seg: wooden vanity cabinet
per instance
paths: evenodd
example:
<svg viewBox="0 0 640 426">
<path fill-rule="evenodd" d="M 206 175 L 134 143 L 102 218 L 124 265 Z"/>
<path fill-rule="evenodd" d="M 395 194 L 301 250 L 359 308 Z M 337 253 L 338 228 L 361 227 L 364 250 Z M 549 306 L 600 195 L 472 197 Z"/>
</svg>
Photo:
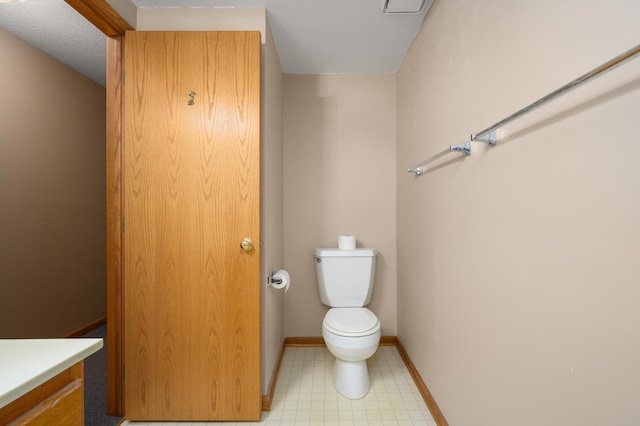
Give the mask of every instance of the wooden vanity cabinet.
<svg viewBox="0 0 640 426">
<path fill-rule="evenodd" d="M 0 425 L 10 425 L 49 426 L 53 425 L 80 426 L 84 425 L 84 385 L 83 360 L 74 365 L 4 407 L 0 408 Z"/>
</svg>

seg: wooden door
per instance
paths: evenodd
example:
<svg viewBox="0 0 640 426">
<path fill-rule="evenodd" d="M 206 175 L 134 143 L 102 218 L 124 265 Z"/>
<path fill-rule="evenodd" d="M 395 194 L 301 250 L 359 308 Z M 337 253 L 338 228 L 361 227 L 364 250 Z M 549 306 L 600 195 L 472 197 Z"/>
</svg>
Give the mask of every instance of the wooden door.
<svg viewBox="0 0 640 426">
<path fill-rule="evenodd" d="M 260 248 L 258 243 L 260 234 L 260 34 L 256 32 L 127 32 L 125 38 L 123 110 L 124 252 L 124 408 L 126 418 L 134 420 L 257 420 L 261 413 L 260 372 Z M 241 240 L 248 237 L 255 242 L 253 251 L 241 250 Z"/>
</svg>

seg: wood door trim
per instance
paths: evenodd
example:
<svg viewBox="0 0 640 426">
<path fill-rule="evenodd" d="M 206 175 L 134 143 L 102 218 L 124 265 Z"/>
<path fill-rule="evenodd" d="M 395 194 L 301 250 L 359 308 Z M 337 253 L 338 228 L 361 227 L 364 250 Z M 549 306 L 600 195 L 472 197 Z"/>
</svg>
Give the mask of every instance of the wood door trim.
<svg viewBox="0 0 640 426">
<path fill-rule="evenodd" d="M 398 351 L 421 394 L 427 406 L 438 426 L 448 426 L 448 423 L 435 400 L 420 375 L 401 342 L 397 338 L 396 345 Z"/>
<path fill-rule="evenodd" d="M 122 235 L 122 113 L 122 48 L 123 42 L 122 37 L 112 37 L 107 39 L 107 82 L 106 105 L 107 112 L 106 155 L 106 190 L 107 224 L 106 228 L 107 246 L 106 250 L 107 282 L 107 414 L 114 416 L 124 416 L 123 395 L 123 346 L 122 253 L 123 246 Z"/>
<path fill-rule="evenodd" d="M 269 389 L 267 395 L 262 396 L 262 411 L 270 411 L 271 406 L 273 401 L 277 379 L 279 375 L 280 369 L 284 355 L 285 350 L 287 346 L 286 344 L 283 344 L 275 369 L 273 373 Z"/>
<path fill-rule="evenodd" d="M 68 4 L 107 36 L 114 37 L 123 36 L 126 30 L 133 30 L 133 27 L 114 10 L 106 0 L 64 0 Z"/>
<path fill-rule="evenodd" d="M 123 369 L 122 316 L 122 199 L 121 190 L 122 186 L 121 165 L 122 87 L 122 38 L 126 31 L 135 29 L 105 0 L 65 0 L 70 6 L 107 36 L 107 134 L 106 149 L 107 153 L 106 164 L 107 186 L 106 202 L 107 216 L 106 236 L 107 242 L 107 359 L 107 411 L 109 415 L 120 416 L 124 415 L 122 373 Z"/>
</svg>

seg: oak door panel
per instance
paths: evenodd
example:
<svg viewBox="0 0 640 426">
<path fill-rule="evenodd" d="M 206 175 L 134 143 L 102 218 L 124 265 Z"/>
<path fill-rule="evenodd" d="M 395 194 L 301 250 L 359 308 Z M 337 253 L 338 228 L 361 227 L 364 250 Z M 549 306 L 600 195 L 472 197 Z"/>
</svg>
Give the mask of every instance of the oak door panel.
<svg viewBox="0 0 640 426">
<path fill-rule="evenodd" d="M 260 418 L 260 303 L 259 244 L 250 253 L 240 250 L 240 242 L 245 236 L 259 242 L 260 228 L 260 35 L 256 32 L 127 32 L 125 38 L 125 58 L 123 163 L 125 228 L 124 243 L 125 415 L 130 420 L 254 420 Z"/>
</svg>

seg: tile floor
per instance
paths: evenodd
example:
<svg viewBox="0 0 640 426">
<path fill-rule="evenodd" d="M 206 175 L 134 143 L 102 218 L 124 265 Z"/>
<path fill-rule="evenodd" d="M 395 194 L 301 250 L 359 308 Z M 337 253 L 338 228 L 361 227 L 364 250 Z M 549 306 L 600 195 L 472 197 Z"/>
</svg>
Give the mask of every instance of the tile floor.
<svg viewBox="0 0 640 426">
<path fill-rule="evenodd" d="M 238 425 L 298 426 L 345 425 L 353 426 L 368 425 L 380 426 L 395 425 L 418 425 L 437 426 L 400 356 L 395 346 L 381 346 L 368 363 L 372 386 L 368 395 L 359 400 L 349 400 L 338 394 L 333 386 L 332 377 L 332 369 L 334 358 L 325 347 L 288 347 L 285 351 L 270 412 L 263 412 L 261 422 L 224 423 L 170 422 L 155 423 L 143 422 L 124 422 L 123 425 L 136 426 L 175 426 Z"/>
</svg>

